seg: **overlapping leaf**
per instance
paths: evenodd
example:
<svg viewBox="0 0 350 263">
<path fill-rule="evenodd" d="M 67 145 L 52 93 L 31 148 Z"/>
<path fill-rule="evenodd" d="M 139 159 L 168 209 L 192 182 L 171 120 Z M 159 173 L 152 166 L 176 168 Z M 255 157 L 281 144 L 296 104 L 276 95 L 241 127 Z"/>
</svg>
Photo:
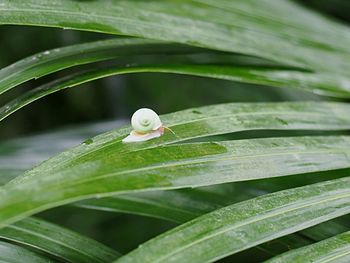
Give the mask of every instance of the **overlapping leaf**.
<svg viewBox="0 0 350 263">
<path fill-rule="evenodd" d="M 165 44 L 159 41 L 155 41 L 136 39 L 129 39 L 110 39 L 63 47 L 45 51 L 26 58 L 8 66 L 0 70 L 0 94 L 28 80 L 35 79 L 66 68 L 100 61 L 109 60 L 118 57 L 137 55 L 157 54 L 173 54 L 194 52 L 199 52 L 200 49 L 171 44 Z"/>
<path fill-rule="evenodd" d="M 61 227 L 36 218 L 27 218 L 0 230 L 0 238 L 8 240 L 17 243 L 24 244 L 28 246 L 42 251 L 62 260 L 74 263 L 82 262 L 80 263 L 98 262 L 105 263 L 110 262 L 119 257 L 119 253 L 93 240 Z"/>
<path fill-rule="evenodd" d="M 326 80 L 321 75 L 316 78 L 309 73 L 305 72 L 277 69 L 262 69 L 249 67 L 227 66 L 211 66 L 191 64 L 175 65 L 164 64 L 166 65 L 150 66 L 112 67 L 82 72 L 65 77 L 46 84 L 27 92 L 0 108 L 0 121 L 25 106 L 43 97 L 64 89 L 74 87 L 81 84 L 98 79 L 115 75 L 131 73 L 151 72 L 174 73 L 208 77 L 252 83 L 269 85 L 278 87 L 282 86 L 306 90 L 321 94 L 332 96 L 347 97 L 350 95 L 347 91 L 341 90 L 328 85 Z"/>
<path fill-rule="evenodd" d="M 202 186 L 228 182 L 267 178 L 271 177 L 344 168 L 350 167 L 349 153 L 350 139 L 346 136 L 275 138 L 220 142 L 191 143 L 171 145 L 167 144 L 210 135 L 253 129 L 348 129 L 348 104 L 330 103 L 278 103 L 276 104 L 229 104 L 199 108 L 168 115 L 163 117 L 164 124 L 171 127 L 176 134 L 167 133 L 158 139 L 138 144 L 124 144 L 120 141 L 131 130 L 127 128 L 107 133 L 87 141 L 83 144 L 48 161 L 19 177 L 2 188 L 0 204 L 0 221 L 3 226 L 29 215 L 51 207 L 93 197 L 99 197 L 134 191 L 141 191 L 155 189 L 170 189 Z M 40 191 L 41 195 L 33 195 L 35 191 Z"/>
<path fill-rule="evenodd" d="M 203 214 L 247 198 L 262 194 L 261 183 L 255 184 L 245 186 L 241 184 L 236 186 L 230 185 L 222 185 L 205 189 L 199 189 L 137 193 L 106 198 L 89 200 L 75 205 L 95 209 L 128 213 L 133 213 L 161 218 L 177 222 L 185 222 Z M 97 244 L 92 247 L 88 245 L 78 249 L 74 249 L 81 243 L 77 240 L 86 240 L 80 236 L 76 239 L 65 229 L 47 223 L 33 218 L 28 218 L 0 230 L 0 236 L 35 247 L 53 255 L 69 259 L 74 262 L 96 261 L 100 258 L 104 259 L 105 248 L 97 249 L 102 244 Z M 0 147 L 0 152 L 5 149 L 12 152 L 10 156 L 1 156 L 1 168 L 7 168 L 0 172 L 0 179 L 10 171 L 29 168 L 40 161 L 45 159 L 49 156 L 81 141 L 89 135 L 112 128 L 113 122 L 107 122 L 75 128 L 71 128 L 60 131 L 3 143 Z M 298 247 L 308 244 L 307 240 L 299 235 L 295 235 L 276 240 L 271 244 L 262 245 L 254 251 L 270 256 L 280 254 L 288 247 Z M 306 233 L 310 239 L 327 231 L 329 224 Z M 46 230 L 55 233 L 63 233 L 63 237 L 69 237 L 60 244 L 61 234 L 57 240 L 51 237 L 47 239 L 50 235 L 41 235 Z M 99 258 L 92 260 L 90 253 L 99 250 Z M 342 226 L 332 222 L 331 230 Z M 103 262 L 108 262 L 108 252 Z M 293 185 L 291 180 L 287 180 L 290 187 Z M 33 225 L 31 222 L 38 223 Z"/>
<path fill-rule="evenodd" d="M 53 263 L 57 261 L 55 261 L 37 254 L 24 248 L 0 241 L 0 261 L 2 262 L 21 263 L 25 261 L 26 262 L 43 263 Z"/>
<path fill-rule="evenodd" d="M 234 52 L 266 58 L 276 62 L 280 65 L 295 66 L 309 71 L 262 70 L 214 66 L 197 68 L 192 65 L 158 67 L 154 64 L 139 70 L 143 71 L 172 72 L 222 78 L 267 85 L 297 87 L 321 94 L 342 97 L 349 97 L 349 53 L 350 33 L 348 29 L 314 14 L 286 0 L 280 1 L 276 4 L 274 0 L 254 1 L 213 1 L 203 0 L 178 2 L 174 1 L 104 1 L 59 1 L 53 2 L 39 1 L 2 1 L 0 23 L 7 24 L 24 24 L 61 27 L 100 32 L 145 37 L 151 39 L 178 42 L 215 50 Z M 77 65 L 103 59 L 110 59 L 124 52 L 128 54 L 160 53 L 169 51 L 169 46 L 140 40 L 127 40 L 126 47 L 121 46 L 122 40 L 113 46 L 111 41 L 83 45 L 84 56 L 77 60 Z M 77 47 L 63 51 L 63 56 L 49 54 L 48 57 L 57 59 L 58 65 L 51 64 L 52 69 L 35 72 L 39 76 L 68 66 L 71 60 L 83 53 L 79 51 L 73 52 Z M 21 83 L 28 72 L 15 81 L 5 74 L 14 70 L 9 68 L 3 71 L 6 77 L 5 84 L 0 90 L 5 90 L 6 86 Z M 13 66 L 28 65 L 30 59 L 37 59 L 46 56 L 45 52 L 38 56 L 34 56 Z M 158 47 L 161 51 L 143 47 L 150 44 Z M 141 47 L 131 48 L 137 42 Z M 290 16 L 291 12 L 299 16 Z"/>
<path fill-rule="evenodd" d="M 288 263 L 319 262 L 350 262 L 350 232 L 346 232 L 336 236 L 317 243 L 288 252 L 265 262 L 274 263 Z"/>
<path fill-rule="evenodd" d="M 288 1 L 283 0 L 278 3 L 270 0 L 258 1 L 208 1 L 204 0 L 176 2 L 172 1 L 125 1 L 112 2 L 107 0 L 95 2 L 57 1 L 53 2 L 39 1 L 25 1 L 2 1 L 0 8 L 2 12 L 0 23 L 5 24 L 25 24 L 60 27 L 116 34 L 131 35 L 163 40 L 186 43 L 227 51 L 245 53 L 266 57 L 273 60 L 278 58 L 281 62 L 303 64 L 326 68 L 321 61 L 322 57 L 315 56 L 315 53 L 330 57 L 329 63 L 342 61 L 336 56 L 332 56 L 332 51 L 336 52 L 349 51 L 348 45 L 339 39 L 350 41 L 350 34 L 346 28 L 326 20 Z M 325 34 L 333 37 L 326 39 Z"/>
<path fill-rule="evenodd" d="M 153 262 L 211 262 L 265 242 L 348 213 L 350 212 L 350 177 L 344 178 L 287 190 L 266 195 L 223 208 L 202 216 L 169 231 L 145 243 L 141 246 L 115 262 Z"/>
</svg>

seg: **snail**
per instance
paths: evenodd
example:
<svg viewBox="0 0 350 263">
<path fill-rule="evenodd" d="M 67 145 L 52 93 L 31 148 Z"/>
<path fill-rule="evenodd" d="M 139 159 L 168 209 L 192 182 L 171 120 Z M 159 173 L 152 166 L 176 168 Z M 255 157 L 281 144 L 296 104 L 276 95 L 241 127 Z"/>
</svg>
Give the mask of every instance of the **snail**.
<svg viewBox="0 0 350 263">
<path fill-rule="evenodd" d="M 132 116 L 131 120 L 131 124 L 133 129 L 127 137 L 121 141 L 125 143 L 136 142 L 140 142 L 145 141 L 162 136 L 165 129 L 171 130 L 163 125 L 157 113 L 150 109 L 146 108 L 141 108 L 135 112 Z"/>
</svg>

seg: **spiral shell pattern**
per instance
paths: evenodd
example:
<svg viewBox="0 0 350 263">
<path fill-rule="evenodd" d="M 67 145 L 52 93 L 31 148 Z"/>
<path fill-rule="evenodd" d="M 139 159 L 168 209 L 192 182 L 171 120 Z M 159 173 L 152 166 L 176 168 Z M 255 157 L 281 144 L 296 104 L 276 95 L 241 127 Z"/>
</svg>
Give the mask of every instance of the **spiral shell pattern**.
<svg viewBox="0 0 350 263">
<path fill-rule="evenodd" d="M 156 130 L 163 126 L 162 125 L 161 121 L 157 113 L 156 114 L 153 110 L 146 108 L 141 108 L 134 113 L 131 119 L 131 124 L 134 130 L 139 133 L 148 133 Z"/>
</svg>

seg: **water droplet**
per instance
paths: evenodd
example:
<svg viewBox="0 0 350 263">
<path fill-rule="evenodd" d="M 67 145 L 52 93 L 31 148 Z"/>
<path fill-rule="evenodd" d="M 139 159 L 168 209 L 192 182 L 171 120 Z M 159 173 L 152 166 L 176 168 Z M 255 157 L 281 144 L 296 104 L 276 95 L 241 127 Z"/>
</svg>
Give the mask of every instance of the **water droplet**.
<svg viewBox="0 0 350 263">
<path fill-rule="evenodd" d="M 10 106 L 9 105 L 5 105 L 4 107 L 4 111 L 5 113 L 9 112 L 10 108 Z"/>
<path fill-rule="evenodd" d="M 46 51 L 42 54 L 46 55 L 50 54 L 50 51 Z"/>
<path fill-rule="evenodd" d="M 84 144 L 87 144 L 88 145 L 93 143 L 93 140 L 91 138 L 86 140 L 82 143 Z"/>
</svg>

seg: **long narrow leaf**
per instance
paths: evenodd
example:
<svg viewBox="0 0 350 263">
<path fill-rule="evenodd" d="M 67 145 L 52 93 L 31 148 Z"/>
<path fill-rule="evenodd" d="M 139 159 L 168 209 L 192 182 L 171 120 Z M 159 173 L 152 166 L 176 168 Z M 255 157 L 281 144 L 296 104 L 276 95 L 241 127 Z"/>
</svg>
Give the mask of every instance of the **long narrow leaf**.
<svg viewBox="0 0 350 263">
<path fill-rule="evenodd" d="M 350 261 L 350 232 L 345 232 L 347 233 L 340 234 L 336 236 L 314 244 L 287 252 L 270 260 L 265 261 L 271 263 L 289 263 L 318 262 L 322 262 L 326 263 L 331 262 L 345 263 Z"/>
<path fill-rule="evenodd" d="M 233 197 L 227 199 L 227 196 L 207 191 L 192 189 L 194 190 L 160 191 L 153 191 L 142 193 L 137 193 L 125 195 L 118 195 L 113 197 L 97 199 L 92 199 L 73 204 L 74 205 L 80 207 L 99 210 L 130 213 L 154 217 L 168 220 L 180 223 L 188 221 L 198 216 L 233 202 Z M 235 195 L 239 195 L 239 193 L 235 193 Z"/>
<path fill-rule="evenodd" d="M 254 1 L 235 1 L 219 0 L 215 1 L 203 0 L 177 2 L 169 0 L 165 1 L 155 0 L 151 4 L 147 1 L 85 1 L 61 0 L 53 2 L 30 0 L 26 1 L 16 0 L 4 0 L 0 6 L 0 24 L 14 24 L 48 26 L 133 36 L 182 43 L 212 49 L 239 53 L 257 56 L 276 61 L 281 64 L 303 67 L 316 73 L 314 79 L 321 75 L 331 83 L 333 87 L 339 86 L 343 90 L 350 90 L 348 83 L 350 30 L 309 11 L 287 0 L 276 1 L 272 0 Z"/>
<path fill-rule="evenodd" d="M 83 161 L 82 158 L 88 158 L 90 154 L 94 155 L 100 152 L 110 152 L 118 154 L 149 149 L 196 138 L 242 131 L 271 129 L 284 130 L 348 130 L 350 126 L 349 105 L 342 103 L 297 102 L 291 103 L 235 103 L 210 106 L 190 109 L 162 116 L 162 120 L 165 125 L 173 130 L 175 134 L 167 133 L 158 139 L 136 144 L 124 144 L 120 141 L 131 131 L 129 127 L 117 129 L 100 135 L 80 145 L 41 164 L 39 168 L 29 171 L 15 181 L 23 181 L 26 177 L 31 178 L 36 174 L 44 175 L 39 172 L 43 169 L 47 171 L 59 171 L 68 165 L 73 163 L 77 164 Z"/>
<path fill-rule="evenodd" d="M 76 163 L 72 163 L 64 169 L 54 170 L 35 168 L 39 173 L 35 176 L 20 180 L 4 186 L 1 191 L 0 212 L 0 221 L 3 226 L 21 219 L 26 216 L 56 206 L 94 197 L 100 197 L 135 191 L 142 191 L 154 189 L 171 189 L 209 185 L 228 182 L 241 181 L 310 172 L 350 167 L 350 137 L 306 137 L 275 139 L 258 139 L 227 142 L 184 144 L 130 152 L 129 154 L 123 154 L 118 151 L 111 149 L 85 156 Z M 40 190 L 40 195 L 33 194 Z"/>
<path fill-rule="evenodd" d="M 190 1 L 181 4 L 171 1 L 155 1 L 150 6 L 147 1 L 125 1 L 111 2 L 106 0 L 95 2 L 58 1 L 52 2 L 30 0 L 25 2 L 18 0 L 7 0 L 2 2 L 0 9 L 1 13 L 0 24 L 24 24 L 60 27 L 108 33 L 139 36 L 149 38 L 186 43 L 228 51 L 244 53 L 248 53 L 273 59 L 277 58 L 286 62 L 305 63 L 322 68 L 325 56 L 335 59 L 328 53 L 327 49 L 340 51 L 349 50 L 347 44 L 337 39 L 350 41 L 350 33 L 340 25 L 335 24 L 285 0 L 281 1 L 277 6 L 274 1 L 268 0 L 260 1 L 230 2 L 223 0 L 215 1 L 218 3 L 202 0 L 195 4 Z M 291 10 L 300 15 L 292 17 Z M 315 49 L 318 54 L 324 55 L 320 57 L 314 55 Z M 323 48 L 316 45 L 320 43 L 324 44 Z M 276 21 L 284 24 L 276 26 Z M 310 42 L 303 42 L 306 38 Z M 251 41 L 258 38 L 260 41 Z M 328 35 L 333 38 L 324 37 Z M 307 23 L 309 19 L 312 23 Z M 318 24 L 323 26 L 314 26 Z"/>
<path fill-rule="evenodd" d="M 122 257 L 115 262 L 153 262 L 202 262 L 211 262 L 273 239 L 292 233 L 350 212 L 350 177 L 339 179 L 270 194 L 220 209 L 200 217 L 171 230 L 145 243 L 137 249 Z"/>
<path fill-rule="evenodd" d="M 184 46 L 162 43 L 164 42 L 138 39 L 129 39 L 111 39 L 82 44 L 74 45 L 45 51 L 26 58 L 8 66 L 0 70 L 0 94 L 26 81 L 38 78 L 63 69 L 79 65 L 100 61 L 109 60 L 118 57 L 135 55 L 162 54 L 193 53 L 198 52 L 203 49 L 197 49 Z"/>
<path fill-rule="evenodd" d="M 350 139 L 345 136 L 285 138 L 244 140 L 240 141 L 181 144 L 169 146 L 164 145 L 193 138 L 248 129 L 337 129 L 348 129 L 347 105 L 334 103 L 323 104 L 323 108 L 314 103 L 305 104 L 297 103 L 283 103 L 281 104 L 233 104 L 205 107 L 163 116 L 164 124 L 172 128 L 176 134 L 167 133 L 158 139 L 138 144 L 122 144 L 121 139 L 125 137 L 130 129 L 128 128 L 110 132 L 90 140 L 83 144 L 44 163 L 3 187 L 0 196 L 0 222 L 3 226 L 21 219 L 26 216 L 55 206 L 89 198 L 106 196 L 133 191 L 142 191 L 154 189 L 170 189 L 202 186 L 229 182 L 268 178 L 279 176 L 344 168 L 350 167 L 349 153 Z M 40 188 L 41 195 L 32 195 Z"/>
<path fill-rule="evenodd" d="M 2 262 L 7 263 L 5 262 L 18 263 L 28 262 L 35 263 L 52 263 L 56 262 L 56 261 L 46 258 L 28 250 L 18 246 L 0 241 L 0 262 Z"/>
<path fill-rule="evenodd" d="M 287 184 L 290 187 L 294 185 L 301 185 L 297 177 L 293 177 L 294 179 L 285 178 L 268 183 L 256 183 L 228 185 L 222 185 L 205 189 L 200 189 L 169 191 L 162 191 L 128 194 L 130 195 L 119 195 L 114 197 L 88 200 L 77 205 L 94 209 L 132 213 L 162 218 L 173 221 L 180 222 L 184 222 L 203 214 L 229 204 L 265 193 L 269 191 L 271 183 L 275 184 L 280 182 L 282 187 Z M 112 123 L 102 123 L 99 125 L 91 125 L 83 128 L 63 130 L 52 134 L 30 137 L 26 139 L 3 143 L 0 148 L 11 150 L 11 157 L 1 156 L 1 167 L 7 167 L 7 170 L 20 168 L 24 169 L 29 167 L 53 153 L 57 152 L 64 148 L 83 140 L 90 134 L 112 128 Z M 272 255 L 277 255 L 289 248 L 293 248 L 308 244 L 299 234 L 276 240 L 272 243 L 262 244 L 256 252 L 263 253 L 267 253 L 267 256 Z M 338 233 L 342 230 L 341 225 L 332 222 L 318 226 L 314 229 L 303 230 L 302 235 L 306 235 L 309 239 L 318 240 L 328 237 Z M 29 224 L 25 224 L 22 231 L 15 231 L 16 235 L 9 236 L 23 238 L 22 232 L 27 233 L 26 228 Z M 30 243 L 33 240 L 30 235 L 25 241 Z M 316 177 L 322 176 L 322 179 L 328 178 L 323 174 L 312 176 Z M 45 235 L 43 241 L 39 245 L 46 245 Z M 275 191 L 279 188 L 274 187 L 271 191 Z M 303 180 L 311 181 L 303 176 Z M 30 162 L 24 162 L 30 157 Z M 51 254 L 57 252 L 54 248 Z M 25 222 L 27 219 L 14 224 Z M 3 230 L 7 233 L 7 227 Z M 65 233 L 64 229 L 59 230 Z"/>
<path fill-rule="evenodd" d="M 251 83 L 268 85 L 278 87 L 287 87 L 296 88 L 324 95 L 339 97 L 350 97 L 350 91 L 341 89 L 337 87 L 333 87 L 323 75 L 315 76 L 309 72 L 305 72 L 293 70 L 273 69 L 267 69 L 242 66 L 224 66 L 220 65 L 212 66 L 191 64 L 175 65 L 164 64 L 157 66 L 141 66 L 117 67 L 105 69 L 99 69 L 73 74 L 46 84 L 27 92 L 0 108 L 0 121 L 25 106 L 43 97 L 61 90 L 74 87 L 84 83 L 107 77 L 121 74 L 147 72 L 156 72 L 184 74 L 230 80 Z M 343 80 L 339 79 L 340 83 Z"/>
<path fill-rule="evenodd" d="M 12 241 L 16 243 L 21 243 L 39 250 L 66 261 L 74 263 L 86 263 L 95 262 L 106 263 L 116 259 L 120 256 L 120 254 L 105 246 L 95 241 L 64 228 L 36 218 L 27 218 L 0 230 L 0 238 Z"/>
</svg>

